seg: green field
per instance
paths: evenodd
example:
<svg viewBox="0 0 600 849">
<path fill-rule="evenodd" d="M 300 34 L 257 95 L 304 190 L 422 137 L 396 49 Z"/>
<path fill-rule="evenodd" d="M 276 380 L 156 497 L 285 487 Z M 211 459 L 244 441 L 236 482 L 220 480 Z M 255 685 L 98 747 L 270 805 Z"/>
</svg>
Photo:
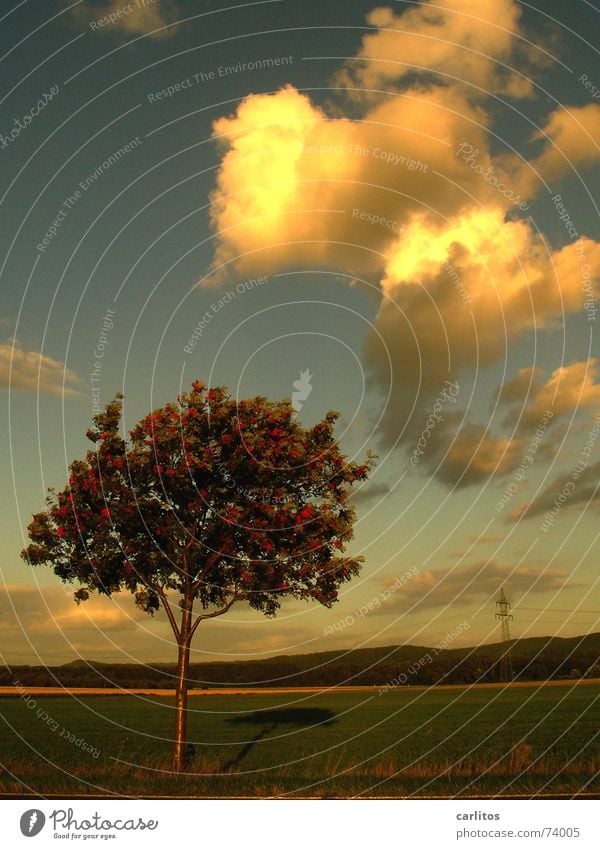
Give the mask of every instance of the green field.
<svg viewBox="0 0 600 849">
<path fill-rule="evenodd" d="M 172 699 L 135 696 L 36 697 L 28 702 L 16 696 L 0 699 L 3 732 L 0 736 L 0 793 L 161 795 L 180 796 L 416 796 L 600 792 L 600 685 L 583 685 L 524 686 L 505 689 L 397 689 L 379 696 L 378 692 L 301 694 L 217 695 L 191 698 L 190 737 L 194 745 L 189 773 L 177 778 L 169 773 L 170 735 L 173 720 Z"/>
</svg>

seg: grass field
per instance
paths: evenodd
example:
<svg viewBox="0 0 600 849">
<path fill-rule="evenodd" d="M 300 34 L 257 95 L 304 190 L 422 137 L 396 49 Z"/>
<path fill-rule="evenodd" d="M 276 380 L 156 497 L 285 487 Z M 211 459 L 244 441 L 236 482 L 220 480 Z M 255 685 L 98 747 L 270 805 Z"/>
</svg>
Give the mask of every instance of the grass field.
<svg viewBox="0 0 600 849">
<path fill-rule="evenodd" d="M 0 698 L 3 732 L 0 736 L 0 793 L 157 795 L 174 796 L 432 796 L 600 792 L 600 684 L 564 684 L 551 686 L 536 685 L 504 688 L 397 689 L 378 696 L 378 691 L 197 696 L 190 700 L 189 739 L 194 742 L 189 773 L 178 778 L 169 773 L 173 699 L 153 696 L 29 696 Z"/>
</svg>

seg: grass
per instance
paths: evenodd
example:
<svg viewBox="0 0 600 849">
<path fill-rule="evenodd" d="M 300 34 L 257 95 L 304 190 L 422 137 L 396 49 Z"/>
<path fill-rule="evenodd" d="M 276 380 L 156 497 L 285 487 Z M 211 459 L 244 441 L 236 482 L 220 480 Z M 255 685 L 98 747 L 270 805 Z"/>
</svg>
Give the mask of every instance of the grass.
<svg viewBox="0 0 600 849">
<path fill-rule="evenodd" d="M 0 698 L 4 734 L 0 734 L 0 793 L 156 795 L 177 796 L 434 796 L 600 792 L 599 685 L 565 686 L 536 686 L 499 690 L 481 689 L 427 690 L 400 688 L 379 696 L 375 688 L 372 693 L 278 694 L 196 697 L 191 699 L 189 719 L 190 765 L 187 775 L 175 776 L 169 772 L 174 701 L 169 698 L 130 696 Z"/>
</svg>

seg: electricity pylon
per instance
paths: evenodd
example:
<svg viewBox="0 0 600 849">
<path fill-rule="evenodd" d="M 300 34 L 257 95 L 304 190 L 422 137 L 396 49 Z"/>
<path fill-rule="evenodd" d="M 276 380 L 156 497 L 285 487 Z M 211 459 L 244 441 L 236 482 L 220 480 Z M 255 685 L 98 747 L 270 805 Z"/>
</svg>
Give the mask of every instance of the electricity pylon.
<svg viewBox="0 0 600 849">
<path fill-rule="evenodd" d="M 512 680 L 513 676 L 512 661 L 510 651 L 510 622 L 514 617 L 509 613 L 511 606 L 505 596 L 503 587 L 500 591 L 500 597 L 496 604 L 497 611 L 495 617 L 500 620 L 502 639 L 502 643 L 506 643 L 500 659 L 500 681 L 505 682 Z"/>
</svg>

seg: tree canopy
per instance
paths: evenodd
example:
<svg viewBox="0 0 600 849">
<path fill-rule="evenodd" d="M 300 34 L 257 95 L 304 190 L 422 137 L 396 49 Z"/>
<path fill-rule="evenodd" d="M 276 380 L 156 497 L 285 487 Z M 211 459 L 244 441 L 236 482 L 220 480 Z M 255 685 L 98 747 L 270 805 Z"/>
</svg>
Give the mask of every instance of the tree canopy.
<svg viewBox="0 0 600 849">
<path fill-rule="evenodd" d="M 95 448 L 70 466 L 69 484 L 60 492 L 50 491 L 46 510 L 36 515 L 28 529 L 32 541 L 22 554 L 32 565 L 49 564 L 61 580 L 81 583 L 74 598 L 84 602 L 94 590 L 108 595 L 125 589 L 135 594 L 137 605 L 151 614 L 170 591 L 191 592 L 204 610 L 242 598 L 254 608 L 268 614 L 276 613 L 282 594 L 312 599 L 329 606 L 336 598 L 339 585 L 357 573 L 360 559 L 344 556 L 343 551 L 352 534 L 354 510 L 345 502 L 350 485 L 366 479 L 373 457 L 364 464 L 348 462 L 340 452 L 334 437 L 335 412 L 308 430 L 301 427 L 290 404 L 260 397 L 237 402 L 222 388 L 209 389 L 195 381 L 190 392 L 145 417 L 130 432 L 127 442 L 120 431 L 122 399 L 120 395 L 94 418 L 95 426 L 86 433 Z"/>
</svg>

